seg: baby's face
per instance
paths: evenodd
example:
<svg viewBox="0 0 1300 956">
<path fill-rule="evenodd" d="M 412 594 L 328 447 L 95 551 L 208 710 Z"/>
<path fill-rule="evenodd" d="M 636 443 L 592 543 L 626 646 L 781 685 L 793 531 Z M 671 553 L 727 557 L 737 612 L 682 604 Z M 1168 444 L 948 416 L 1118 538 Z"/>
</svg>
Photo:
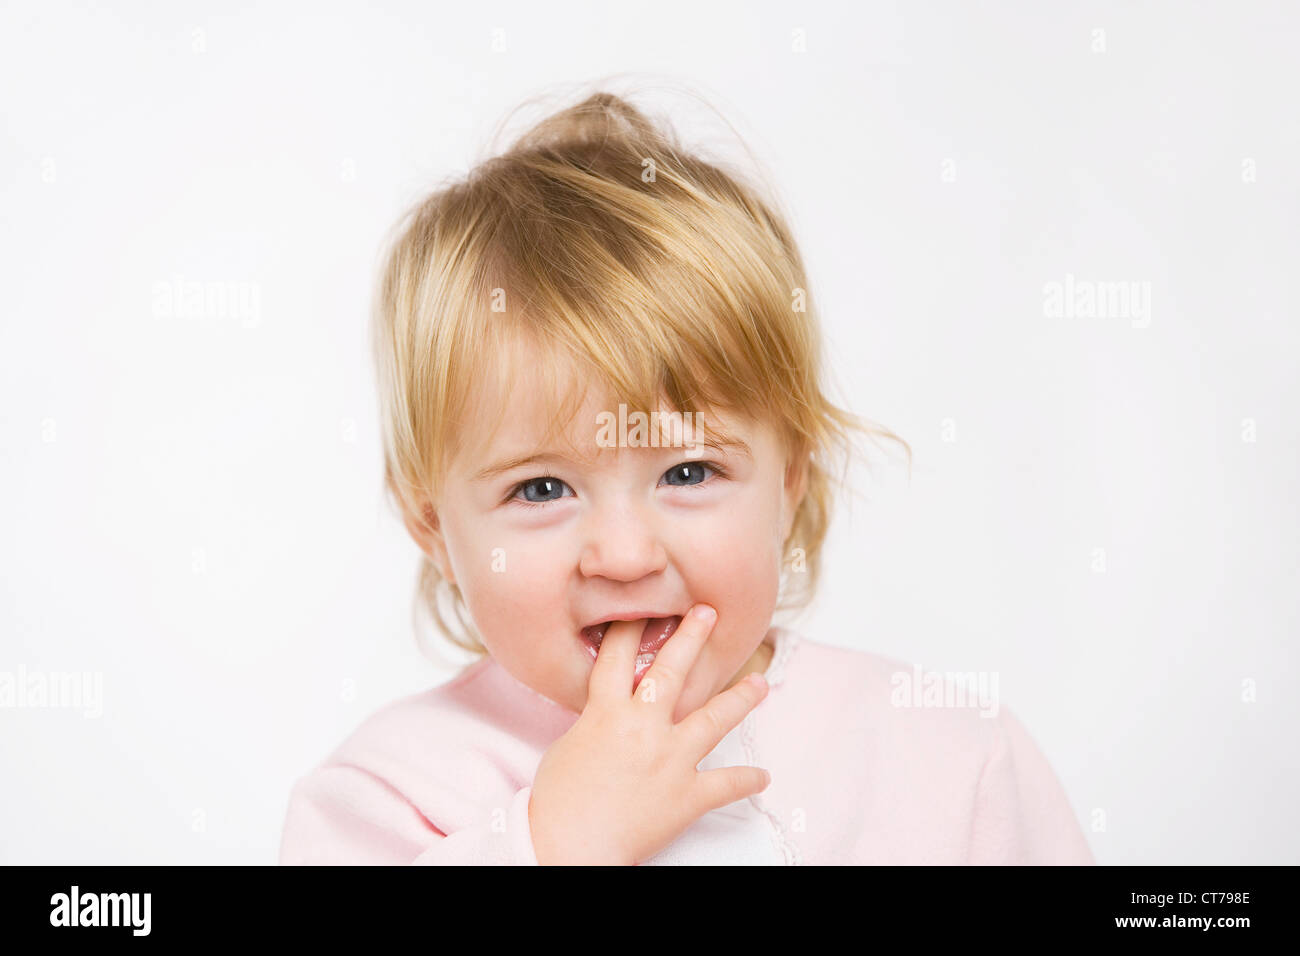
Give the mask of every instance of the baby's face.
<svg viewBox="0 0 1300 956">
<path fill-rule="evenodd" d="M 540 452 L 536 444 L 546 431 L 537 383 L 526 375 L 509 391 L 504 410 L 476 409 L 472 422 L 483 422 L 482 435 L 468 434 L 446 477 L 442 499 L 435 508 L 439 530 L 425 543 L 441 570 L 457 584 L 488 652 L 516 679 L 577 714 L 584 710 L 594 654 L 583 627 L 634 612 L 652 616 L 684 615 L 695 602 L 715 607 L 719 618 L 684 685 L 673 719 L 681 720 L 729 684 L 755 652 L 768 631 L 778 595 L 783 545 L 802 490 L 797 469 L 789 469 L 776 432 L 762 423 L 701 413 L 749 446 L 747 452 L 736 448 L 605 446 L 605 439 L 621 440 L 618 426 L 602 433 L 597 423 L 601 412 L 618 416 L 618 406 L 589 396 L 546 458 L 493 473 L 493 467 Z"/>
</svg>

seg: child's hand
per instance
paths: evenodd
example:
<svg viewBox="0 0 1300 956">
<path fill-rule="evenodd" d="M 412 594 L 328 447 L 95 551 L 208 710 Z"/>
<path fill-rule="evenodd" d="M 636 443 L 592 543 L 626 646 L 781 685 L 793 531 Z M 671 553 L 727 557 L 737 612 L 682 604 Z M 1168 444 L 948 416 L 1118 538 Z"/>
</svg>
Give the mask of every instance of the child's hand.
<svg viewBox="0 0 1300 956">
<path fill-rule="evenodd" d="M 717 618 L 710 607 L 702 619 L 698 606 L 681 621 L 634 692 L 632 686 L 634 663 L 645 621 L 612 623 L 600 645 L 589 683 L 588 701 L 577 722 L 544 753 L 534 780 L 527 812 L 538 864 L 637 864 L 663 849 L 704 813 L 764 790 L 771 777 L 762 769 L 742 765 L 699 772 L 696 765 L 767 695 L 767 684 L 760 676 L 750 675 L 674 725 L 671 718 L 684 682 Z"/>
</svg>

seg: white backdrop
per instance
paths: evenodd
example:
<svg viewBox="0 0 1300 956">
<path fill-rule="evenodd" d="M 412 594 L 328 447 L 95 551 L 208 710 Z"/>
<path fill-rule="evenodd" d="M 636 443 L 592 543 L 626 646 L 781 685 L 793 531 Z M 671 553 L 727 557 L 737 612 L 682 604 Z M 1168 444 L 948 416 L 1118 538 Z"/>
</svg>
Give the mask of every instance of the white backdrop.
<svg viewBox="0 0 1300 956">
<path fill-rule="evenodd" d="M 476 161 L 505 113 L 530 96 L 566 93 L 611 73 L 689 87 L 730 119 L 779 190 L 810 268 L 844 402 L 912 443 L 915 469 L 883 459 L 832 532 L 821 599 L 797 624 L 812 639 L 884 653 L 930 669 L 997 672 L 1002 705 L 1020 716 L 1059 774 L 1100 863 L 1300 863 L 1297 649 L 1298 309 L 1300 130 L 1295 102 L 1300 14 L 1287 3 L 718 4 L 576 5 L 290 4 L 232 12 L 232 4 L 122 3 L 95 11 L 6 2 L 0 15 L 0 259 L 0 679 L 90 674 L 85 706 L 41 706 L 14 696 L 0 711 L 0 862 L 57 864 L 274 862 L 289 786 L 377 707 L 448 677 L 417 652 L 410 617 L 416 548 L 381 502 L 377 412 L 364 327 L 380 237 L 410 200 Z M 1053 295 L 1103 293 L 1111 282 L 1137 292 L 1133 312 L 1056 310 Z M 689 141 L 712 135 L 679 98 L 664 102 Z M 172 293 L 194 282 L 208 296 L 200 306 Z"/>
</svg>

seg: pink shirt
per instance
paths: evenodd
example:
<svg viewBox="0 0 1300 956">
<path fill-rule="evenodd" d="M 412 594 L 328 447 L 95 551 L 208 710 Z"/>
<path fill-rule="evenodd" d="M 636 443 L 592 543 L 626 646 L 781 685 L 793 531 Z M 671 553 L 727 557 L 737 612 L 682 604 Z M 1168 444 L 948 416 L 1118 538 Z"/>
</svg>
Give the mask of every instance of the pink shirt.
<svg viewBox="0 0 1300 956">
<path fill-rule="evenodd" d="M 911 666 L 873 654 L 816 643 L 787 628 L 773 627 L 767 638 L 775 650 L 766 675 L 771 689 L 766 699 L 700 764 L 700 769 L 749 763 L 770 770 L 773 779 L 765 792 L 706 814 L 647 864 L 1095 864 L 1067 795 L 1033 740 L 1006 708 L 897 706 L 895 675 L 914 673 Z M 578 716 L 517 681 L 488 656 L 443 685 L 392 702 L 371 715 L 321 763 L 294 783 L 280 847 L 280 864 L 536 864 L 526 812 L 535 770 L 547 747 L 570 727 Z"/>
</svg>

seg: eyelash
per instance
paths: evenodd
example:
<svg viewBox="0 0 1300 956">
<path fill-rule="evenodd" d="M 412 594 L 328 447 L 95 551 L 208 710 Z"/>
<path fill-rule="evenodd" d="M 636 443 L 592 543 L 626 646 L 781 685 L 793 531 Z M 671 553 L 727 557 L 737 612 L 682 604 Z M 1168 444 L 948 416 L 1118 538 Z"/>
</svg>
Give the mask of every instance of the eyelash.
<svg viewBox="0 0 1300 956">
<path fill-rule="evenodd" d="M 555 499 L 543 502 L 532 502 L 516 497 L 528 485 L 547 479 L 564 482 L 553 476 L 539 476 L 521 481 L 513 487 L 506 499 L 507 504 L 519 505 L 528 508 L 542 508 L 562 499 Z M 726 479 L 729 475 L 721 466 L 711 461 L 692 459 L 674 465 L 664 472 L 664 476 L 684 465 L 702 465 L 715 473 L 715 477 Z M 702 481 L 694 484 L 673 486 L 680 488 L 697 488 L 710 483 L 711 479 L 706 478 Z"/>
</svg>

